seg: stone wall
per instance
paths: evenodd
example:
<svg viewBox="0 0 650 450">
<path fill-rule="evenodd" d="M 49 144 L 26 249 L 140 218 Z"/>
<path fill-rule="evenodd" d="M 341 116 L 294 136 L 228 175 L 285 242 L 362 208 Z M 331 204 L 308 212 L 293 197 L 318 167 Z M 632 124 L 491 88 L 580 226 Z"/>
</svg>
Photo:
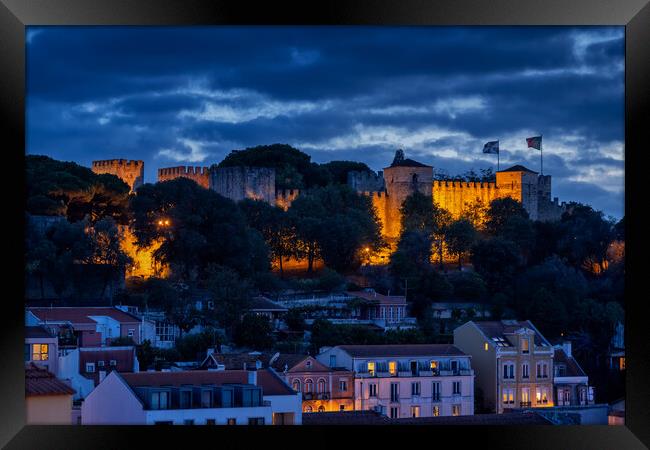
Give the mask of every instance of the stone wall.
<svg viewBox="0 0 650 450">
<path fill-rule="evenodd" d="M 453 181 L 446 180 L 444 181 L 433 181 L 432 186 L 432 196 L 434 201 L 441 207 L 449 211 L 455 219 L 459 218 L 465 210 L 467 206 L 473 204 L 479 200 L 486 206 L 493 200 L 505 194 L 497 188 L 496 183 L 467 182 Z"/>
<path fill-rule="evenodd" d="M 383 230 L 386 237 L 395 239 L 399 237 L 401 228 L 401 216 L 399 211 L 404 200 L 416 190 L 429 197 L 432 195 L 431 185 L 433 176 L 433 168 L 428 166 L 421 167 L 401 166 L 389 167 L 384 170 L 384 175 L 387 197 L 385 201 L 386 205 L 385 212 L 385 219 Z"/>
<path fill-rule="evenodd" d="M 350 171 L 347 176 L 347 184 L 354 190 L 358 192 L 375 191 L 383 191 L 385 187 L 384 179 L 382 170 L 376 173 L 363 171 Z"/>
<path fill-rule="evenodd" d="M 177 167 L 162 168 L 158 169 L 158 182 L 168 181 L 179 177 L 183 177 L 191 179 L 204 188 L 209 188 L 209 182 L 210 176 L 208 167 L 177 166 Z"/>
<path fill-rule="evenodd" d="M 210 172 L 210 177 L 209 188 L 223 196 L 231 199 L 235 201 L 239 201 L 246 198 L 251 199 L 263 200 L 272 205 L 276 205 L 275 180 L 275 171 L 273 168 L 251 167 L 213 167 Z"/>
<path fill-rule="evenodd" d="M 281 208 L 286 211 L 291 205 L 294 200 L 299 196 L 300 192 L 298 189 L 288 189 L 284 190 L 280 190 L 276 191 L 275 198 L 275 205 Z"/>
<path fill-rule="evenodd" d="M 144 161 L 140 160 L 134 160 L 117 159 L 113 160 L 108 160 L 92 161 L 92 171 L 97 174 L 102 174 L 106 173 L 115 175 L 128 184 L 131 189 L 131 192 L 133 192 L 144 183 Z"/>
</svg>

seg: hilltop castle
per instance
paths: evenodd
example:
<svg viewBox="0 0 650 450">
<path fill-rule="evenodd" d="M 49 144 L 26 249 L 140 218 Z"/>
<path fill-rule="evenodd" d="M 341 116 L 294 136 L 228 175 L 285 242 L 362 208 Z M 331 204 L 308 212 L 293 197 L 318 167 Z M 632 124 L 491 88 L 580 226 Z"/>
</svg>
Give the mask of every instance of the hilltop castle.
<svg viewBox="0 0 650 450">
<path fill-rule="evenodd" d="M 429 197 L 441 207 L 449 211 L 455 219 L 461 216 L 466 209 L 479 200 L 486 206 L 496 198 L 510 197 L 522 203 L 532 220 L 550 221 L 558 220 L 565 209 L 565 203 L 560 204 L 557 197 L 551 200 L 551 176 L 539 174 L 519 164 L 496 173 L 496 182 L 466 182 L 446 180 L 434 180 L 433 167 L 405 158 L 403 150 L 397 150 L 392 164 L 377 173 L 359 172 L 348 172 L 348 185 L 360 194 L 370 197 L 382 223 L 382 235 L 390 240 L 398 239 L 401 226 L 400 207 L 406 198 L 416 190 Z M 180 177 L 190 178 L 202 187 L 214 190 L 221 195 L 236 201 L 246 198 L 261 200 L 286 210 L 299 195 L 299 190 L 275 190 L 275 169 L 262 167 L 190 167 L 181 166 L 158 169 L 158 181 L 165 181 Z M 135 191 L 143 182 L 143 161 L 109 160 L 93 162 L 93 171 L 97 173 L 111 173 L 121 178 Z"/>
</svg>

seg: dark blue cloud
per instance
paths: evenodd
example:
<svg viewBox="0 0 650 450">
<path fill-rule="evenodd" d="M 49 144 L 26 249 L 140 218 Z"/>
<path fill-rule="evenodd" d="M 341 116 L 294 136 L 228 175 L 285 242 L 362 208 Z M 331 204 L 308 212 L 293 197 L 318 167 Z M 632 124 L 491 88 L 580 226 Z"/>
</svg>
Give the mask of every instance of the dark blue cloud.
<svg viewBox="0 0 650 450">
<path fill-rule="evenodd" d="M 623 215 L 624 67 L 624 30 L 620 27 L 138 27 L 29 27 L 27 51 L 27 151 L 90 165 L 91 160 L 117 157 L 145 159 L 146 179 L 153 182 L 158 167 L 181 164 L 206 165 L 219 161 L 232 149 L 277 142 L 288 143 L 304 150 L 320 163 L 335 159 L 360 160 L 377 170 L 389 164 L 396 147 L 404 147 L 407 153 L 452 174 L 494 165 L 494 158 L 479 153 L 485 140 L 501 139 L 501 165 L 523 163 L 539 170 L 539 154 L 525 148 L 524 138 L 531 133 L 544 133 L 545 172 L 554 175 L 554 195 L 591 204 L 615 216 Z"/>
</svg>

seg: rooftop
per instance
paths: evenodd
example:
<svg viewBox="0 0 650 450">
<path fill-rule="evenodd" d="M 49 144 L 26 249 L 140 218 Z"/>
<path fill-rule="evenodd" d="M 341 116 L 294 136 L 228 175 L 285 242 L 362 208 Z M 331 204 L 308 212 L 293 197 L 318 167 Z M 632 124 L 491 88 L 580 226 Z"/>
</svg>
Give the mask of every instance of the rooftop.
<svg viewBox="0 0 650 450">
<path fill-rule="evenodd" d="M 499 345 L 499 341 L 507 345 L 500 345 L 507 347 L 512 346 L 508 338 L 513 335 L 518 330 L 522 328 L 532 329 L 535 333 L 535 345 L 540 346 L 544 345 L 545 346 L 552 347 L 549 343 L 539 331 L 534 326 L 529 320 L 524 321 L 510 320 L 503 320 L 499 321 L 473 321 L 471 322 L 484 333 L 487 337 L 491 339 Z"/>
<path fill-rule="evenodd" d="M 251 310 L 268 311 L 287 311 L 287 309 L 282 306 L 275 303 L 266 297 L 262 296 L 255 296 L 251 301 L 251 306 L 247 309 Z"/>
<path fill-rule="evenodd" d="M 262 352 L 236 353 L 221 353 L 214 352 L 211 355 L 216 362 L 224 365 L 226 370 L 244 370 L 244 365 L 248 368 L 254 368 L 257 360 L 261 362 L 263 368 L 268 368 L 269 362 L 273 356 L 273 353 Z"/>
<path fill-rule="evenodd" d="M 391 424 L 400 425 L 552 425 L 552 422 L 535 412 L 511 412 L 500 414 L 480 414 L 460 416 L 448 416 L 430 417 L 410 418 L 394 419 L 390 421 Z"/>
<path fill-rule="evenodd" d="M 242 370 L 208 371 L 206 370 L 196 370 L 192 371 L 158 372 L 120 373 L 120 375 L 128 385 L 132 387 L 145 386 L 166 386 L 199 385 L 248 384 L 248 371 Z M 278 376 L 268 369 L 257 370 L 257 385 L 261 387 L 264 395 L 295 395 L 295 392 L 282 380 Z"/>
<path fill-rule="evenodd" d="M 49 330 L 42 326 L 25 326 L 25 338 L 56 338 Z"/>
<path fill-rule="evenodd" d="M 41 321 L 60 322 L 66 321 L 79 324 L 84 323 L 88 324 L 97 323 L 90 316 L 106 316 L 123 323 L 139 323 L 140 321 L 137 317 L 113 307 L 33 307 L 27 309 L 31 312 Z"/>
<path fill-rule="evenodd" d="M 432 167 L 427 165 L 420 163 L 411 159 L 405 158 L 403 150 L 400 149 L 396 151 L 394 159 L 390 166 L 391 167 Z"/>
<path fill-rule="evenodd" d="M 386 296 L 375 292 L 357 291 L 346 291 L 346 294 L 350 296 L 365 299 L 363 300 L 376 301 L 381 304 L 385 303 L 390 304 L 406 304 L 406 300 L 404 296 Z"/>
<path fill-rule="evenodd" d="M 573 356 L 569 357 L 563 349 L 559 349 L 555 348 L 554 357 L 553 356 L 554 365 L 563 364 L 566 366 L 566 373 L 562 376 L 569 377 L 585 377 L 587 376 L 583 370 L 579 365 Z"/>
<path fill-rule="evenodd" d="M 341 345 L 336 347 L 346 352 L 353 357 L 394 357 L 413 356 L 417 357 L 424 356 L 467 356 L 460 349 L 453 345 L 449 344 L 408 344 L 406 345 Z"/>
<path fill-rule="evenodd" d="M 539 173 L 529 169 L 522 165 L 515 165 L 511 167 L 503 170 L 497 171 L 500 172 L 526 172 L 535 174 Z"/>
<path fill-rule="evenodd" d="M 65 395 L 73 395 L 76 391 L 66 384 L 56 378 L 54 374 L 50 373 L 48 370 L 33 363 L 29 363 L 25 365 L 25 395 L 28 396 Z"/>
</svg>

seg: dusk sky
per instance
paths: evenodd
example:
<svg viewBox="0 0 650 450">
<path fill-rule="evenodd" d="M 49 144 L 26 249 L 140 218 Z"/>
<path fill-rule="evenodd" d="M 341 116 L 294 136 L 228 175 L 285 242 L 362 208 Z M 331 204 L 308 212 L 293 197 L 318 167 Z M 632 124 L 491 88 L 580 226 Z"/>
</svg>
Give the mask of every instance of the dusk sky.
<svg viewBox="0 0 650 450">
<path fill-rule="evenodd" d="M 155 182 L 158 168 L 182 165 L 206 166 L 221 161 L 231 150 L 264 144 L 287 143 L 311 155 L 312 161 L 361 160 L 377 171 L 389 165 L 397 148 L 403 148 L 406 156 L 453 175 L 471 169 L 496 168 L 496 156 L 481 153 L 484 142 L 500 139 L 502 169 L 518 163 L 539 172 L 540 151 L 526 148 L 525 138 L 543 133 L 544 173 L 553 176 L 553 197 L 587 203 L 619 219 L 624 213 L 624 27 L 562 27 L 27 27 L 27 152 L 75 162 L 90 167 L 92 160 L 120 158 L 145 160 L 145 182 Z"/>
</svg>

